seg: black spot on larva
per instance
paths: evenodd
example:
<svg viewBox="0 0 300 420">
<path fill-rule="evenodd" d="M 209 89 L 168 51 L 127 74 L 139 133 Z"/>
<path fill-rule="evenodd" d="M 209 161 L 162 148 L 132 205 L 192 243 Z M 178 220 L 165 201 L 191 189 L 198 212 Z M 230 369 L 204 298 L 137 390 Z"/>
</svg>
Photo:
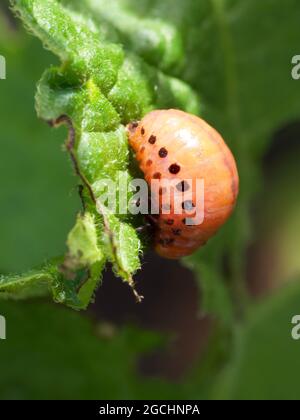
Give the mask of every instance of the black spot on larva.
<svg viewBox="0 0 300 420">
<path fill-rule="evenodd" d="M 168 155 L 168 151 L 164 148 L 161 148 L 159 151 L 159 157 L 164 158 Z"/>
<path fill-rule="evenodd" d="M 173 243 L 174 241 L 174 239 L 172 238 L 163 238 L 165 239 L 160 239 L 159 242 L 162 246 L 166 247 Z"/>
<path fill-rule="evenodd" d="M 135 204 L 136 204 L 136 207 L 139 207 L 141 203 L 141 201 L 139 197 L 138 199 Z"/>
<path fill-rule="evenodd" d="M 147 159 L 146 166 L 151 166 L 153 162 L 151 162 L 153 161 L 149 159 L 148 161 Z"/>
<path fill-rule="evenodd" d="M 181 230 L 179 229 L 172 229 L 172 233 L 176 236 L 180 236 L 181 232 Z"/>
<path fill-rule="evenodd" d="M 175 164 L 170 165 L 169 170 L 170 173 L 173 174 L 178 174 L 180 170 L 180 166 L 179 165 L 175 163 Z"/>
<path fill-rule="evenodd" d="M 156 140 L 156 136 L 152 135 L 151 135 L 148 140 L 149 143 L 153 145 L 154 143 L 155 145 Z"/>
<path fill-rule="evenodd" d="M 145 134 L 145 130 L 142 126 L 141 130 L 141 134 L 144 135 Z"/>
<path fill-rule="evenodd" d="M 160 179 L 161 177 L 161 173 L 157 172 L 155 174 L 154 172 L 153 178 L 156 179 Z"/>
<path fill-rule="evenodd" d="M 176 185 L 177 190 L 181 192 L 183 192 L 188 191 L 190 187 L 189 183 L 185 181 L 182 181 Z"/>
<path fill-rule="evenodd" d="M 140 124 L 136 121 L 132 121 L 134 122 L 131 122 L 128 126 L 129 131 L 133 134 L 138 126 Z"/>
<path fill-rule="evenodd" d="M 187 211 L 189 211 L 193 210 L 194 206 L 195 207 L 192 201 L 191 200 L 187 200 L 182 203 L 182 208 Z"/>
<path fill-rule="evenodd" d="M 174 220 L 172 219 L 167 219 L 165 222 L 165 224 L 169 225 L 173 225 L 174 224 Z"/>
</svg>

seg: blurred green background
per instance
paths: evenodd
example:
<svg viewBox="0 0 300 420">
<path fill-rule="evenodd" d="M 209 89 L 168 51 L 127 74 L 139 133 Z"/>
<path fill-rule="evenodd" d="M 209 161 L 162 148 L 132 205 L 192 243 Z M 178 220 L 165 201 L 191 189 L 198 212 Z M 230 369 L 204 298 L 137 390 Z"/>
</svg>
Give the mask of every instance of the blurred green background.
<svg viewBox="0 0 300 420">
<path fill-rule="evenodd" d="M 142 271 L 137 277 L 139 288 L 146 298 L 143 304 L 137 306 L 129 290 L 107 271 L 95 302 L 86 313 L 78 313 L 43 300 L 24 302 L 0 301 L 0 314 L 7 318 L 7 341 L 0 341 L 0 399 L 68 398 L 73 399 L 188 398 L 263 399 L 300 399 L 300 342 L 291 339 L 291 318 L 300 312 L 300 198 L 298 180 L 300 176 L 300 83 L 291 79 L 291 56 L 299 54 L 300 20 L 300 2 L 289 0 L 284 5 L 276 0 L 235 2 L 226 0 L 224 10 L 218 5 L 223 2 L 199 0 L 176 1 L 170 14 L 170 1 L 126 1 L 128 6 L 141 16 L 159 17 L 174 24 L 182 32 L 187 59 L 180 75 L 198 91 L 204 103 L 206 117 L 230 138 L 242 174 L 241 197 L 242 203 L 233 222 L 235 235 L 228 240 L 247 242 L 244 255 L 237 255 L 237 266 L 243 265 L 246 273 L 246 287 L 253 302 L 245 318 L 229 329 L 216 316 L 203 313 L 199 304 L 199 275 L 197 269 L 193 273 L 176 262 L 164 261 L 150 253 L 145 256 Z M 0 54 L 6 57 L 8 79 L 0 81 L 0 162 L 1 190 L 0 225 L 0 274 L 24 271 L 64 252 L 66 236 L 73 225 L 80 203 L 72 167 L 61 147 L 67 131 L 63 129 L 55 131 L 37 119 L 34 107 L 35 86 L 45 68 L 56 63 L 56 57 L 43 49 L 39 41 L 27 34 L 9 11 L 5 1 L 0 6 Z M 197 256 L 199 263 L 205 258 L 213 265 L 210 253 L 226 236 L 226 228 L 212 247 Z M 228 258 L 225 254 L 223 271 L 225 284 Z"/>
</svg>

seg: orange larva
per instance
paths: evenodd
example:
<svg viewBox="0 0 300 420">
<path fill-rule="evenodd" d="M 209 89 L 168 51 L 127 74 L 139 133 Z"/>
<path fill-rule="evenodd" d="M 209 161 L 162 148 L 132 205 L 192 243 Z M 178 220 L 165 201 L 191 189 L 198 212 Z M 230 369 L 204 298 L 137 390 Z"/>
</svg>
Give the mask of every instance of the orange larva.
<svg viewBox="0 0 300 420">
<path fill-rule="evenodd" d="M 161 197 L 159 203 L 160 213 L 153 218 L 155 230 L 154 237 L 154 243 L 157 253 L 166 258 L 179 258 L 191 254 L 198 248 L 206 243 L 226 221 L 234 209 L 238 193 L 239 183 L 237 168 L 233 155 L 218 132 L 200 118 L 178 110 L 155 110 L 146 115 L 140 122 L 129 124 L 128 128 L 130 144 L 134 151 L 140 167 L 148 184 L 154 179 L 179 180 L 169 202 L 169 214 L 164 214 Z M 203 220 L 201 224 L 187 225 L 187 211 L 197 207 L 195 188 L 195 179 L 202 179 L 204 183 Z M 190 198 L 181 204 L 183 209 L 182 214 L 175 214 L 176 200 L 182 200 L 183 191 Z M 159 196 L 163 197 L 165 190 L 160 186 Z"/>
</svg>

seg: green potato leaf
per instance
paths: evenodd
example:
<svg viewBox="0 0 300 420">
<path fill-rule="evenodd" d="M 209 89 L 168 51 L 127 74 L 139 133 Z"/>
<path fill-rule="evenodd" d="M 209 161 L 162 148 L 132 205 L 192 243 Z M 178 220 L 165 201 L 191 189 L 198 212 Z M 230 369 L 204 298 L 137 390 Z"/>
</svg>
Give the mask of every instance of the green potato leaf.
<svg viewBox="0 0 300 420">
<path fill-rule="evenodd" d="M 42 41 L 44 46 L 58 56 L 61 63 L 46 70 L 38 84 L 36 98 L 36 108 L 39 117 L 55 127 L 65 124 L 70 132 L 65 146 L 81 183 L 81 197 L 84 204 L 84 215 L 78 217 L 77 223 L 68 238 L 68 252 L 58 270 L 59 275 L 55 277 L 52 289 L 55 300 L 78 309 L 87 307 L 101 278 L 101 273 L 107 260 L 112 264 L 114 273 L 134 288 L 133 276 L 140 267 L 140 257 L 143 245 L 135 228 L 135 223 L 131 216 L 112 212 L 102 201 L 98 189 L 102 179 L 117 180 L 120 173 L 130 182 L 132 176 L 129 170 L 130 156 L 125 125 L 134 120 L 139 119 L 150 110 L 159 107 L 178 107 L 197 113 L 199 109 L 198 97 L 187 84 L 162 72 L 172 67 L 182 56 L 179 35 L 172 25 L 145 20 L 144 30 L 141 21 L 139 27 L 141 43 L 136 47 L 134 33 L 128 34 L 128 30 L 138 19 L 116 5 L 116 13 L 126 25 L 116 29 L 120 36 L 112 42 L 103 28 L 115 25 L 99 2 L 96 8 L 94 20 L 91 15 L 95 4 L 83 4 L 77 9 L 68 2 L 53 0 L 15 0 L 12 7 L 28 29 Z M 122 33 L 127 40 L 128 51 L 121 45 Z M 121 193 L 117 186 L 116 193 L 119 197 Z M 92 262 L 91 255 L 98 258 Z M 138 293 L 134 290 L 136 297 L 140 300 Z"/>
<path fill-rule="evenodd" d="M 241 400 L 245 399 L 256 400 L 298 400 L 300 395 L 299 391 L 300 381 L 298 364 L 299 350 L 299 329 L 296 322 L 292 322 L 294 317 L 299 315 L 299 308 L 300 288 L 298 279 L 294 279 L 291 283 L 282 288 L 271 296 L 251 309 L 246 324 L 238 330 L 236 344 L 231 355 L 229 366 L 225 369 L 215 387 L 212 397 L 219 399 Z M 295 327 L 295 333 L 294 338 L 292 332 Z"/>
</svg>

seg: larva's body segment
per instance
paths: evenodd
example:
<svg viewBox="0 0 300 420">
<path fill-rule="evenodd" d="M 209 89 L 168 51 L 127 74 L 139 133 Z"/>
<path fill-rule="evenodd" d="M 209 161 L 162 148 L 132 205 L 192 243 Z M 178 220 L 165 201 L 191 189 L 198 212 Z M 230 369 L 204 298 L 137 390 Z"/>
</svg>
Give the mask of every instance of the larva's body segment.
<svg viewBox="0 0 300 420">
<path fill-rule="evenodd" d="M 129 141 L 149 186 L 153 178 L 158 180 L 167 179 L 178 179 L 181 183 L 174 192 L 169 203 L 170 209 L 170 214 L 162 214 L 161 201 L 164 191 L 160 191 L 160 214 L 155 219 L 155 249 L 162 256 L 168 258 L 179 258 L 190 254 L 205 243 L 225 222 L 233 211 L 238 194 L 239 182 L 237 169 L 233 155 L 218 132 L 201 119 L 197 117 L 178 110 L 155 110 L 148 114 L 138 123 L 128 125 Z M 187 218 L 191 217 L 191 213 L 187 214 L 183 209 L 183 214 L 175 214 L 175 204 L 184 206 L 191 210 L 200 204 L 196 195 L 196 179 L 204 181 L 204 218 L 202 223 L 194 226 L 186 225 Z M 185 203 L 177 202 L 182 199 L 182 192 L 185 192 Z"/>
</svg>

